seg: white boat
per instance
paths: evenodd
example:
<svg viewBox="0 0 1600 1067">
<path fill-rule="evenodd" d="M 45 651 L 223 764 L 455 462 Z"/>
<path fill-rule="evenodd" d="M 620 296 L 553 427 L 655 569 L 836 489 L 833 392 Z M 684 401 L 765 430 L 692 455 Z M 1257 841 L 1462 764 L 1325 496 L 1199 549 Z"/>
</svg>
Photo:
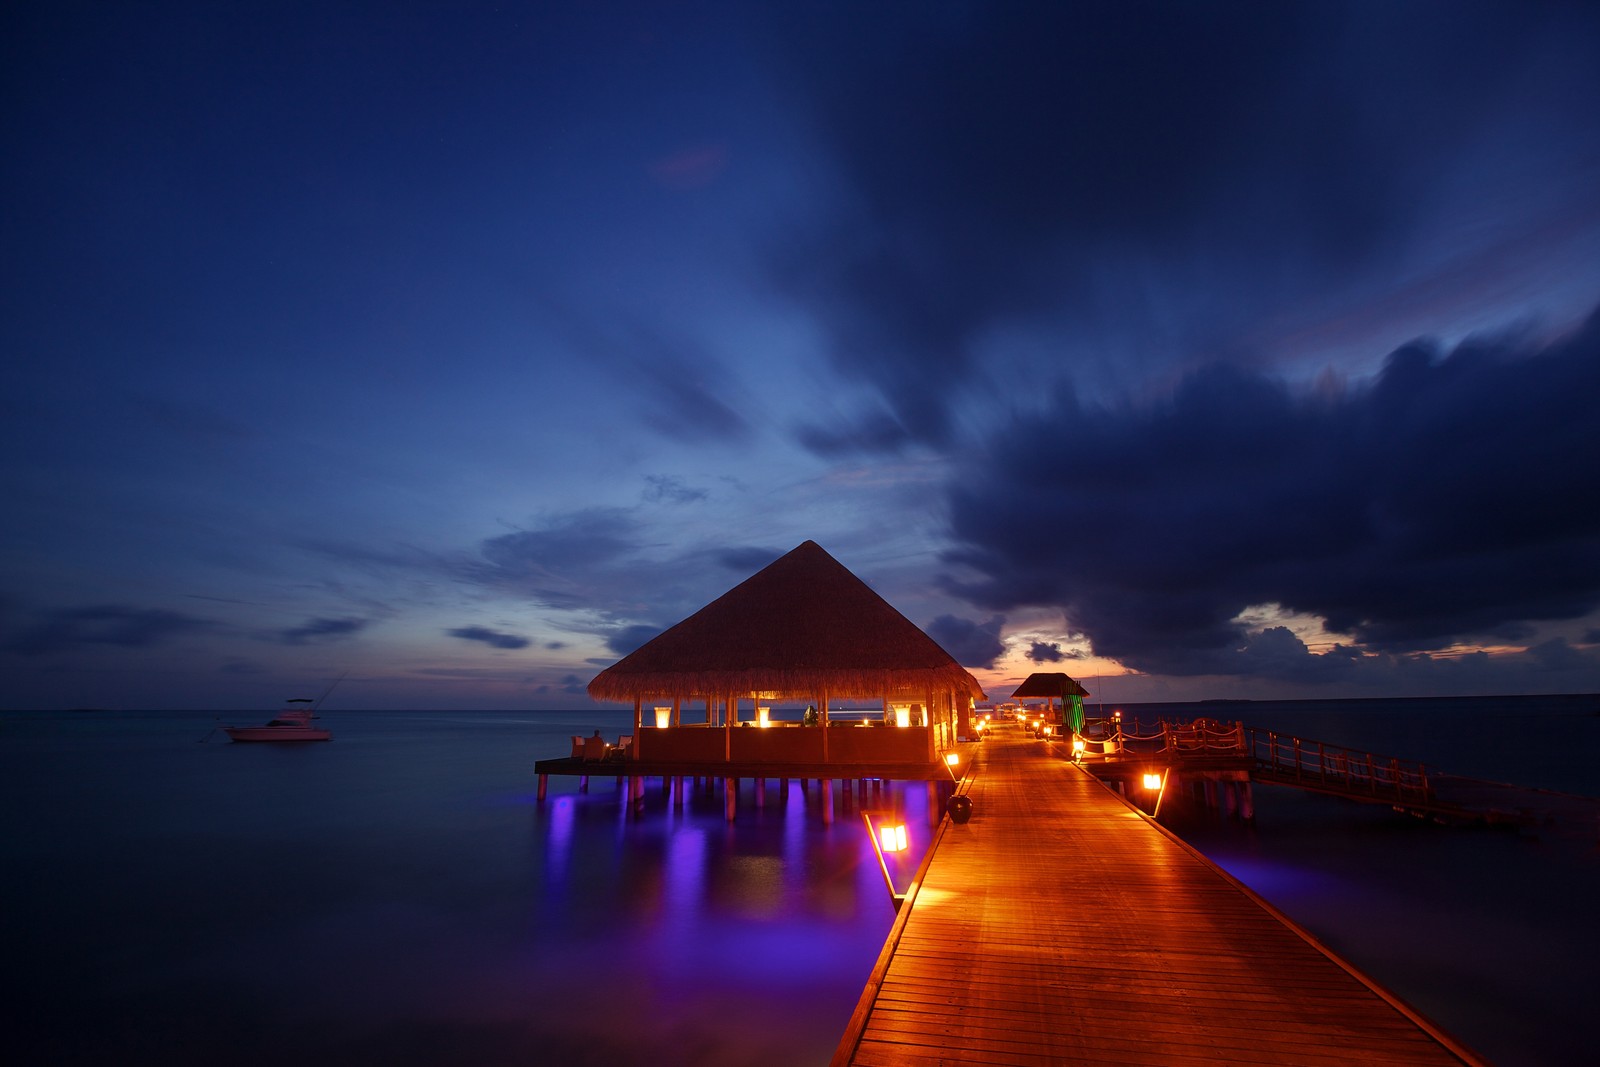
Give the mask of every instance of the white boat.
<svg viewBox="0 0 1600 1067">
<path fill-rule="evenodd" d="M 232 740 L 238 742 L 282 742 L 331 741 L 331 731 L 311 725 L 314 715 L 314 702 L 308 698 L 298 698 L 288 701 L 288 707 L 263 726 L 249 727 L 222 727 Z"/>
</svg>

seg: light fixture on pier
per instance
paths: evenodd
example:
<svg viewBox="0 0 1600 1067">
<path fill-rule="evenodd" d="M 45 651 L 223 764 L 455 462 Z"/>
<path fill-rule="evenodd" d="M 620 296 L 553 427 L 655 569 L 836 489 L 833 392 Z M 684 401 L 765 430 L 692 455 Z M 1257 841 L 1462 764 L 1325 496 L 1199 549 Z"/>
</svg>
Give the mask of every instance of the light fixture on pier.
<svg viewBox="0 0 1600 1067">
<path fill-rule="evenodd" d="M 1086 751 L 1086 744 L 1083 738 L 1073 738 L 1072 747 L 1074 759 L 1081 759 Z"/>
<path fill-rule="evenodd" d="M 1043 736 L 1047 738 L 1053 736 L 1053 727 L 1049 725 L 1043 725 L 1042 730 Z"/>
<path fill-rule="evenodd" d="M 670 725 L 671 707 L 667 706 L 655 706 L 654 710 L 655 724 L 657 729 L 667 729 Z"/>
<path fill-rule="evenodd" d="M 770 715 L 771 710 L 769 706 L 760 706 L 758 709 L 758 719 L 760 728 L 767 728 L 771 726 Z"/>
<path fill-rule="evenodd" d="M 945 762 L 949 767 L 953 768 L 959 765 L 960 759 L 959 754 L 955 752 L 946 753 Z"/>
<path fill-rule="evenodd" d="M 908 728 L 910 724 L 910 708 L 907 706 L 894 706 L 894 713 L 896 726 L 900 728 Z"/>
<path fill-rule="evenodd" d="M 907 829 L 903 823 L 894 825 L 887 825 L 879 827 L 879 838 L 882 851 L 886 853 L 905 851 L 908 847 Z"/>
<path fill-rule="evenodd" d="M 1145 773 L 1143 776 L 1143 782 L 1145 789 L 1153 791 L 1160 790 L 1162 786 L 1162 775 L 1158 773 Z"/>
</svg>

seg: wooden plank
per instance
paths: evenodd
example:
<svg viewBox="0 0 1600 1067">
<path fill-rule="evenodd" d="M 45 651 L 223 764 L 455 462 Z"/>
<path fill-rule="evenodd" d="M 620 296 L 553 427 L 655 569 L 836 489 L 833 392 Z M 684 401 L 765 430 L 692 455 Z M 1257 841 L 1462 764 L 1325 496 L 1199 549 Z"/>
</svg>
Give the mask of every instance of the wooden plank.
<svg viewBox="0 0 1600 1067">
<path fill-rule="evenodd" d="M 942 824 L 837 1053 L 833 1064 L 1194 1064 L 1475 1064 L 1483 1062 L 1307 936 L 1264 902 L 1078 768 L 1047 757 L 1042 744 L 999 730 L 985 741 L 963 787 L 975 805 L 969 824 Z"/>
</svg>

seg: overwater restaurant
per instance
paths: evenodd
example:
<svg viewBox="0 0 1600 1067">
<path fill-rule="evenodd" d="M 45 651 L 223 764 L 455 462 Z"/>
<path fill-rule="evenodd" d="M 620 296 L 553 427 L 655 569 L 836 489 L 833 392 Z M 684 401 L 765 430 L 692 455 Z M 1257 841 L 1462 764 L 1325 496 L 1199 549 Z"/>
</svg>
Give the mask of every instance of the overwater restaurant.
<svg viewBox="0 0 1600 1067">
<path fill-rule="evenodd" d="M 959 738 L 970 734 L 971 709 L 984 695 L 978 681 L 927 635 L 813 541 L 807 541 L 599 674 L 587 688 L 596 700 L 633 702 L 634 730 L 629 760 L 644 764 L 685 766 L 744 765 L 837 766 L 844 778 L 850 765 L 927 765 L 937 763 Z M 843 719 L 829 714 L 845 702 L 872 701 L 872 715 Z M 802 721 L 780 721 L 769 709 L 778 704 L 810 706 Z"/>
</svg>

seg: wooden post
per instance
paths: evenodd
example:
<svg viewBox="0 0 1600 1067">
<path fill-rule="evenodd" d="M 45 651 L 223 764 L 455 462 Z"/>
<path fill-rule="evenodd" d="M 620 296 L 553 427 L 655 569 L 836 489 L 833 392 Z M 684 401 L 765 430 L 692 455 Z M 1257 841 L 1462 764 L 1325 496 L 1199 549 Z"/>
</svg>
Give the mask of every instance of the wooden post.
<svg viewBox="0 0 1600 1067">
<path fill-rule="evenodd" d="M 735 821 L 737 802 L 737 780 L 732 778 L 724 778 L 725 800 L 725 816 L 727 823 Z"/>
<path fill-rule="evenodd" d="M 634 703 L 634 725 L 633 729 L 634 747 L 633 755 L 637 758 L 642 758 L 644 754 L 639 746 L 643 739 L 642 722 L 642 696 L 636 696 Z"/>
<path fill-rule="evenodd" d="M 546 798 L 547 794 L 548 774 L 540 774 L 538 778 L 537 800 L 543 802 Z"/>
<path fill-rule="evenodd" d="M 764 809 L 766 796 L 766 779 L 763 777 L 756 777 L 755 784 L 756 808 L 760 809 Z"/>
<path fill-rule="evenodd" d="M 589 782 L 589 775 L 580 776 L 579 792 L 584 793 L 588 792 Z"/>
<path fill-rule="evenodd" d="M 930 780 L 925 783 L 927 802 L 927 817 L 929 825 L 936 828 L 943 814 L 942 807 L 939 802 L 939 790 L 937 781 Z"/>
<path fill-rule="evenodd" d="M 823 823 L 830 826 L 833 822 L 834 810 L 832 781 L 828 779 L 819 779 L 819 784 L 822 789 L 823 813 Z"/>
<path fill-rule="evenodd" d="M 1241 783 L 1239 802 L 1239 810 L 1240 818 L 1247 823 L 1254 823 L 1254 814 L 1252 788 L 1252 783 L 1247 779 Z"/>
</svg>

